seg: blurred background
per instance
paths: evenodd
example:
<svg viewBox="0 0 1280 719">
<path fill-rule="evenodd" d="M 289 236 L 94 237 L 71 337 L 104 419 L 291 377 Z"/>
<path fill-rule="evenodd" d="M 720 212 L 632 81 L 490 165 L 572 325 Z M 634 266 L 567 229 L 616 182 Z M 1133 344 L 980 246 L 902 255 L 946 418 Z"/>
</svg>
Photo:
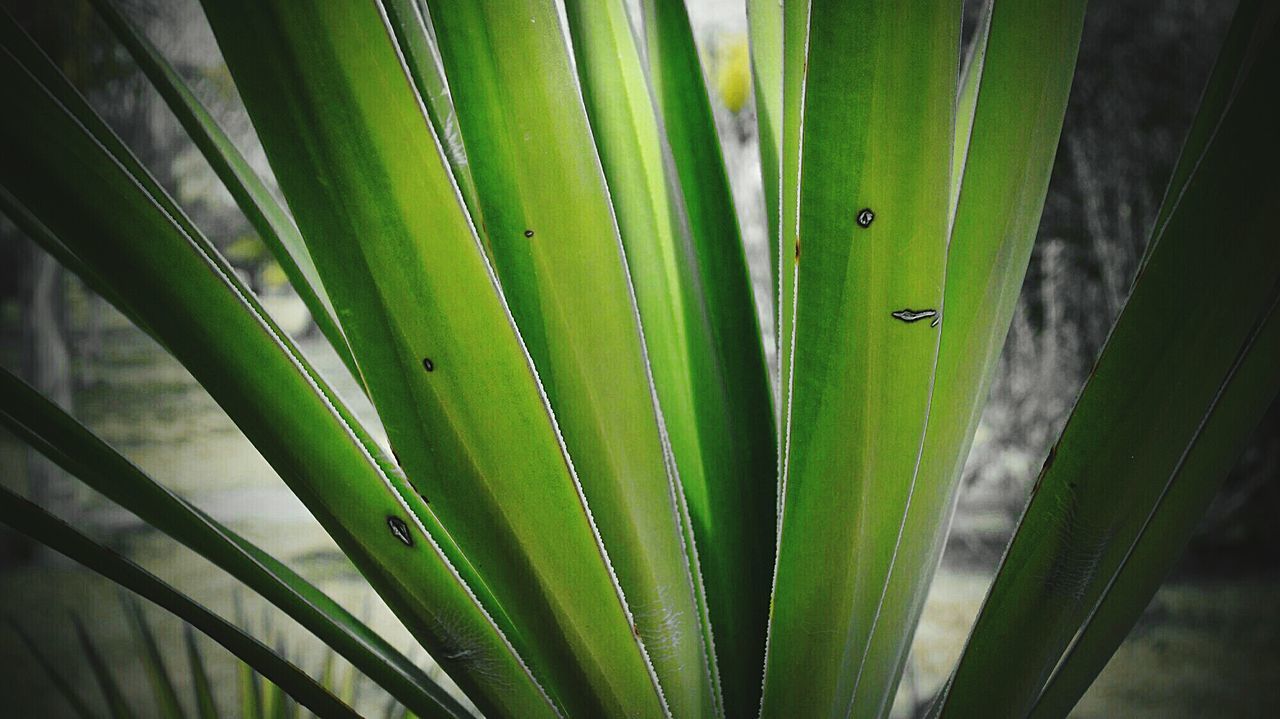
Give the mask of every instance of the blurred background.
<svg viewBox="0 0 1280 719">
<path fill-rule="evenodd" d="M 1041 227 L 996 381 L 967 465 L 953 531 L 923 617 L 894 714 L 911 717 L 950 673 L 1050 444 L 1056 438 L 1125 298 L 1171 170 L 1235 3 L 1208 0 L 1112 0 L 1092 4 Z M 405 649 L 413 645 L 407 633 L 227 417 L 172 358 L 38 249 L 0 214 L 0 364 L 26 378 L 157 479 L 286 562 Z M 1270 717 L 1280 713 L 1280 482 L 1280 407 L 1277 402 L 1253 437 L 1183 557 L 1137 626 L 1073 715 L 1083 717 Z M 38 40 L 119 134 L 232 262 L 358 413 L 376 425 L 376 419 L 285 283 L 284 275 L 158 97 L 87 6 L 77 0 L 0 1 Z M 265 633 L 308 671 L 318 675 L 327 655 L 317 641 L 203 560 L 151 531 L 0 430 L 0 483 L 23 493 L 218 611 Z M 117 593 L 109 583 L 0 526 L 0 616 L 22 626 L 94 707 L 103 706 L 74 632 L 73 616 L 81 620 L 118 675 L 133 707 L 150 707 L 150 689 Z M 769 358 L 774 367 L 771 259 L 768 255 L 744 10 L 740 0 L 689 0 L 748 251 Z M 192 0 L 131 0 L 124 5 L 265 175 L 270 171 L 197 3 Z M 12 717 L 72 715 L 8 625 L 0 628 L 0 692 Z M 235 661 L 210 641 L 202 644 L 222 707 L 235 706 Z M 166 613 L 147 608 L 162 648 L 180 667 L 182 627 Z M 357 705 L 366 714 L 382 715 L 387 698 L 353 676 Z M 421 650 L 410 656 L 432 666 Z"/>
</svg>

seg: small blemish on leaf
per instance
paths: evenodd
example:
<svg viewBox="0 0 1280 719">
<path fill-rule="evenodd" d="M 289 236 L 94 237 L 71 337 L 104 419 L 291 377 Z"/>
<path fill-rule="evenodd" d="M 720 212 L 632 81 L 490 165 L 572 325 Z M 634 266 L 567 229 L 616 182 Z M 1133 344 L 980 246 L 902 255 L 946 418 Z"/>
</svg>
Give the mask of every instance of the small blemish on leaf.
<svg viewBox="0 0 1280 719">
<path fill-rule="evenodd" d="M 423 368 L 428 372 L 434 371 L 434 364 L 432 360 L 428 357 L 424 357 L 422 361 Z"/>
<path fill-rule="evenodd" d="M 869 208 L 863 208 L 857 213 L 856 220 L 857 224 L 862 228 L 868 228 L 872 223 L 875 218 L 875 213 Z"/>
<path fill-rule="evenodd" d="M 917 311 L 905 307 L 904 309 L 892 312 L 891 316 L 902 321 L 909 323 L 915 322 L 925 318 L 938 317 L 937 311 L 930 309 Z"/>
<path fill-rule="evenodd" d="M 535 234 L 533 230 L 531 229 L 526 229 L 524 232 L 524 237 L 528 238 L 532 238 Z"/>
<path fill-rule="evenodd" d="M 389 515 L 386 519 L 387 524 L 392 534 L 402 543 L 408 547 L 412 547 L 414 542 L 407 525 L 404 520 L 397 516 L 393 515 Z"/>
</svg>

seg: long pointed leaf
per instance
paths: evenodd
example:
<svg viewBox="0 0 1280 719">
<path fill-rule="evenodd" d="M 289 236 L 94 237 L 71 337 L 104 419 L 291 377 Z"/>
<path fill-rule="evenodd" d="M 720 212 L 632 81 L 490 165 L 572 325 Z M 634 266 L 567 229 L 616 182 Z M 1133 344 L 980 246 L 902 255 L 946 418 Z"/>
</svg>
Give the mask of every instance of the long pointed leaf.
<svg viewBox="0 0 1280 719">
<path fill-rule="evenodd" d="M 1030 715 L 1037 718 L 1065 716 L 1081 697 L 1138 620 L 1191 537 L 1237 457 L 1243 452 L 1252 428 L 1257 425 L 1280 390 L 1280 316 L 1275 299 L 1265 318 L 1246 344 L 1174 472 L 1136 541 L 1055 671 Z M 1280 300 L 1280 286 L 1275 295 Z"/>
<path fill-rule="evenodd" d="M 1215 451 L 1217 467 L 1197 462 L 1201 474 L 1184 476 L 1182 461 L 1211 417 L 1242 351 L 1272 308 L 1280 285 L 1280 243 L 1275 242 L 1275 227 L 1280 218 L 1280 181 L 1273 169 L 1280 160 L 1273 91 L 1280 74 L 1280 33 L 1274 18 L 1253 28 L 1261 43 L 1254 63 L 1178 199 L 1089 380 L 1045 466 L 967 644 L 942 707 L 942 716 L 970 716 L 976 711 L 1010 716 L 1028 713 L 1062 655 L 1124 567 L 1172 483 L 1214 483 L 1230 457 Z M 1181 545 L 1173 541 L 1145 550 L 1156 556 L 1172 554 Z"/>
<path fill-rule="evenodd" d="M 294 289 L 306 305 L 318 327 L 347 367 L 358 380 L 359 376 L 333 307 L 315 269 L 314 264 L 290 215 L 274 198 L 264 182 L 253 169 L 221 127 L 164 57 L 118 8 L 115 0 L 91 0 L 95 8 L 159 93 L 193 142 L 204 156 L 281 267 Z"/>
<path fill-rule="evenodd" d="M 487 710 L 533 715 L 553 708 L 474 591 L 484 590 L 477 575 L 432 513 L 278 327 L 274 325 L 212 247 L 57 74 L 43 56 L 35 57 L 7 34 L 0 71 L 18 110 L 0 120 L 0 137 L 14 150 L 0 172 L 0 182 L 120 293 L 230 415 L 421 642 L 439 657 L 461 686 Z"/>
<path fill-rule="evenodd" d="M 735 480 L 750 474 L 741 462 L 748 457 L 732 450 L 731 417 L 726 399 L 732 388 L 705 379 L 721 376 L 696 257 L 693 252 L 683 203 L 676 187 L 672 162 L 625 4 L 617 0 L 567 1 L 565 7 L 586 109 L 609 189 L 636 296 L 655 384 L 681 481 L 679 495 L 682 528 L 696 589 L 704 642 L 701 648 L 686 643 L 681 648 L 690 655 L 680 660 L 686 667 L 701 661 L 709 665 L 708 673 L 688 675 L 705 681 L 702 686 L 688 681 L 689 697 L 677 700 L 666 686 L 674 713 L 722 714 L 715 636 L 731 637 L 727 624 L 714 634 L 703 581 L 705 569 L 721 560 L 721 552 L 710 551 L 730 541 L 728 532 L 714 544 L 709 536 L 695 540 L 698 516 L 690 518 L 685 496 L 695 496 L 694 506 L 705 509 L 708 485 L 720 478 L 710 476 L 720 468 Z"/>
<path fill-rule="evenodd" d="M 442 713 L 458 717 L 468 714 L 447 692 L 428 678 L 416 665 L 325 594 L 270 555 L 155 482 L 151 478 L 51 402 L 0 367 L 0 422 L 77 478 L 130 511 L 152 527 L 180 541 L 258 592 L 327 644 L 334 647 L 393 696 L 426 716 Z"/>
<path fill-rule="evenodd" d="M 597 714 L 623 710 L 660 715 L 663 709 L 633 625 L 646 632 L 666 618 L 666 602 L 632 597 L 641 607 L 634 620 L 613 579 L 608 558 L 629 557 L 631 564 L 685 573 L 665 576 L 671 603 L 689 599 L 674 619 L 691 623 L 675 640 L 697 642 L 699 633 L 673 512 L 665 510 L 669 528 L 647 527 L 651 549 L 603 553 L 594 525 L 616 515 L 598 495 L 587 509 L 574 467 L 597 482 L 628 479 L 619 489 L 646 492 L 670 506 L 663 454 L 647 384 L 638 398 L 623 377 L 645 381 L 633 309 L 628 307 L 633 356 L 591 334 L 560 333 L 559 354 L 600 347 L 617 376 L 597 372 L 593 381 L 619 380 L 602 395 L 585 394 L 584 375 L 566 371 L 541 375 L 557 417 L 553 418 L 478 241 L 381 12 L 371 4 L 211 3 L 205 8 L 274 168 L 339 310 L 371 395 L 404 468 L 485 579 L 489 605 L 547 690 L 570 713 Z M 491 240 L 506 225 L 506 243 L 529 243 L 522 231 L 533 226 L 540 244 L 555 247 L 559 233 L 594 249 L 566 259 L 594 269 L 593 255 L 609 251 L 621 274 L 616 238 L 571 230 L 581 208 L 566 208 L 558 229 L 545 202 L 542 217 L 511 231 L 512 218 L 487 202 L 488 185 L 498 156 L 473 151 L 466 107 L 485 107 L 470 100 L 470 83 L 451 71 L 449 80 Z M 453 64 L 448 37 L 457 43 L 464 31 L 453 24 L 476 7 L 458 4 L 443 18 L 433 12 L 446 69 Z M 597 291 L 590 306 L 580 301 L 590 288 L 580 285 L 573 319 L 580 331 L 618 308 Z M 595 413 L 578 413 L 556 406 L 556 391 L 581 390 Z M 564 417 L 590 420 L 591 442 L 576 441 Z M 522 21 L 519 31 L 544 52 L 550 35 Z M 547 350 L 544 334 L 523 334 L 536 361 Z M 548 191 L 573 173 L 548 169 L 542 183 Z M 548 122 L 538 106 L 521 107 L 521 114 Z M 655 553 L 668 548 L 673 564 L 654 564 Z M 592 459 L 623 462 L 624 472 L 592 463 Z M 621 429 L 607 417 L 644 418 Z M 569 464 L 556 426 L 575 453 Z M 524 70 L 541 66 L 526 56 L 517 59 Z"/>
<path fill-rule="evenodd" d="M 485 233 L 516 320 L 542 378 L 622 590 L 635 613 L 634 621 L 660 687 L 661 699 L 676 714 L 700 715 L 714 704 L 697 588 L 690 563 L 678 480 L 658 407 L 626 258 L 556 2 L 545 0 L 518 2 L 439 2 L 429 1 L 485 217 Z"/>
<path fill-rule="evenodd" d="M 647 0 L 641 4 L 644 15 L 649 77 L 674 163 L 678 206 L 683 206 L 689 240 L 679 260 L 689 274 L 682 281 L 685 306 L 695 312 L 685 322 L 701 335 L 692 335 L 681 354 L 662 356 L 662 345 L 672 341 L 670 325 L 657 314 L 645 324 L 656 348 L 654 362 L 676 457 L 686 491 L 705 579 L 726 715 L 746 715 L 758 706 L 768 611 L 767 599 L 775 542 L 777 486 L 772 397 L 738 223 L 702 69 L 683 0 Z M 692 416 L 683 412 L 673 396 L 676 386 L 689 393 Z M 645 241 L 643 234 L 631 241 L 638 245 Z"/>
<path fill-rule="evenodd" d="M 1039 223 L 1067 102 L 1084 15 L 1084 0 L 1060 0 L 1033 4 L 995 0 L 983 23 L 961 94 L 956 134 L 953 171 L 962 172 L 951 226 L 939 355 L 925 444 L 897 546 L 891 575 L 886 580 L 853 716 L 879 716 L 888 711 L 944 542 L 963 466 L 975 433 L 1016 304 Z"/>
<path fill-rule="evenodd" d="M 776 304 L 778 288 L 778 269 L 775 260 L 779 255 L 779 242 L 781 211 L 781 171 L 783 80 L 783 3 L 779 0 L 746 0 L 760 158 L 762 186 L 765 200 L 770 262 L 774 283 L 774 295 L 772 299 Z"/>
<path fill-rule="evenodd" d="M 872 2 L 813 2 L 811 9 L 800 172 L 799 257 L 796 262 L 793 386 L 785 417 L 789 431 L 783 457 L 784 489 L 762 715 L 848 716 L 855 698 L 913 490 L 928 410 L 939 338 L 937 323 L 942 300 L 959 43 L 960 4 L 947 0 L 925 0 L 887 6 Z"/>
<path fill-rule="evenodd" d="M 1251 65 L 1253 57 L 1259 50 L 1258 39 L 1254 32 L 1259 23 L 1272 22 L 1278 9 L 1276 5 L 1262 0 L 1241 0 L 1232 19 L 1218 57 L 1200 99 L 1200 108 L 1193 119 L 1167 186 L 1165 195 L 1152 226 L 1151 239 L 1158 238 L 1171 213 L 1177 206 L 1177 200 L 1198 164 L 1221 119 L 1221 112 L 1233 99 L 1243 78 L 1245 69 Z M 1141 264 L 1145 264 L 1154 249 L 1155 243 L 1149 241 L 1145 247 Z"/>
<path fill-rule="evenodd" d="M 37 506 L 6 489 L 0 488 L 0 521 L 27 535 L 160 606 L 198 628 L 247 663 L 251 664 L 317 714 L 336 717 L 358 717 L 353 711 L 318 685 L 299 669 L 281 658 L 264 645 L 209 611 L 166 583 L 75 530 Z M 82 625 L 76 620 L 77 633 L 107 698 L 113 716 L 128 718 L 131 714 Z"/>
<path fill-rule="evenodd" d="M 760 343 L 724 325 L 724 315 L 713 306 L 728 299 L 709 288 L 724 284 L 725 267 L 707 264 L 692 236 L 660 119 L 655 116 L 654 100 L 623 4 L 571 2 L 567 7 L 587 104 L 634 279 L 656 385 L 688 504 L 708 601 L 726 713 L 734 716 L 750 712 L 757 706 L 772 552 L 775 496 L 772 416 L 764 367 L 734 360 L 735 342 L 742 339 L 757 356 Z"/>
<path fill-rule="evenodd" d="M 483 226 L 477 192 L 459 132 L 457 117 L 439 53 L 435 32 L 426 7 L 426 0 L 386 0 L 384 6 L 412 78 L 426 110 L 436 136 L 445 152 L 452 174 L 474 226 Z"/>
<path fill-rule="evenodd" d="M 798 258 L 799 185 L 801 157 L 801 130 L 804 107 L 803 96 L 807 72 L 810 10 L 811 0 L 784 0 L 782 60 L 783 76 L 779 222 L 778 261 L 777 335 L 779 440 L 779 490 L 778 494 L 779 520 L 786 479 L 781 463 L 789 429 L 785 421 L 792 388 L 791 366 L 793 358 L 795 307 L 795 271 Z"/>
</svg>

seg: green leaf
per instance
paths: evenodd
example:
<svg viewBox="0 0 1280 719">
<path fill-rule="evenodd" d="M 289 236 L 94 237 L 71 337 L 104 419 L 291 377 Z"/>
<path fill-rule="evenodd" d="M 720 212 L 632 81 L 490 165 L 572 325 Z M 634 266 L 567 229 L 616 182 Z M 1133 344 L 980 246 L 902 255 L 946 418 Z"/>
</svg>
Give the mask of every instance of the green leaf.
<svg viewBox="0 0 1280 719">
<path fill-rule="evenodd" d="M 586 108 L 613 204 L 645 334 L 647 354 L 683 490 L 676 497 L 697 596 L 703 646 L 686 641 L 674 647 L 685 656 L 671 656 L 673 668 L 708 664 L 708 673 L 688 673 L 681 697 L 670 684 L 663 685 L 674 715 L 721 715 L 719 668 L 716 664 L 712 625 L 719 617 L 708 611 L 703 581 L 707 568 L 723 563 L 726 557 L 715 548 L 747 550 L 747 546 L 729 547 L 734 521 L 724 523 L 725 533 L 717 538 L 693 533 L 707 526 L 708 490 L 752 474 L 743 464 L 750 454 L 734 452 L 728 396 L 733 388 L 705 379 L 723 377 L 701 287 L 705 281 L 697 262 L 665 139 L 625 4 L 619 0 L 570 0 L 564 4 Z M 738 494 L 724 515 L 743 520 Z M 714 635 L 732 640 L 731 625 L 716 625 Z M 662 678 L 662 657 L 654 658 Z M 697 507 L 691 520 L 689 504 Z"/>
<path fill-rule="evenodd" d="M 124 698 L 114 674 L 102 657 L 80 619 L 73 616 L 73 622 L 78 641 L 106 703 L 109 714 L 113 719 L 131 719 L 134 715 Z M 23 503 L 29 505 L 28 510 L 33 516 L 24 519 L 31 525 L 40 527 L 42 520 L 49 523 L 51 533 L 62 529 L 78 537 L 82 537 L 35 505 L 28 503 L 6 489 L 0 488 L 0 520 L 58 551 L 63 551 L 60 546 L 46 539 L 39 529 L 29 530 L 25 524 L 13 522 L 11 513 L 16 510 L 21 511 Z M 63 553 L 76 558 L 70 552 Z"/>
<path fill-rule="evenodd" d="M 659 119 L 654 117 L 653 103 L 622 3 L 614 3 L 608 20 L 596 3 L 573 3 L 569 13 L 589 112 L 619 221 L 638 300 L 658 392 L 689 506 L 707 592 L 728 715 L 739 715 L 757 706 L 773 542 L 771 534 L 775 496 L 772 407 L 754 319 L 734 325 L 725 309 L 738 267 L 715 260 L 714 253 L 702 252 L 689 227 Z M 750 296 L 737 298 L 743 308 L 752 306 Z"/>
<path fill-rule="evenodd" d="M 141 518 L 148 525 L 176 539 L 258 592 L 327 644 L 333 646 L 393 696 L 427 716 L 442 713 L 460 717 L 468 714 L 447 692 L 428 678 L 417 666 L 323 592 L 258 547 L 167 490 L 59 408 L 4 369 L 0 368 L 0 422 L 21 438 L 89 486 Z"/>
<path fill-rule="evenodd" d="M 192 684 L 197 718 L 202 719 L 218 719 L 219 715 L 209 676 L 205 668 L 194 630 L 190 624 L 183 624 L 184 640 Z"/>
<path fill-rule="evenodd" d="M 294 289 L 306 305 L 318 327 L 347 367 L 359 381 L 359 376 L 333 307 L 325 291 L 301 236 L 287 210 L 281 206 L 229 137 L 165 58 L 116 6 L 116 0 L 90 0 L 96 10 L 130 54 L 177 118 L 191 140 L 201 152 L 285 273 Z"/>
<path fill-rule="evenodd" d="M 65 84 L 44 57 L 33 57 L 7 42 L 0 56 L 0 74 L 17 110 L 0 120 L 0 138 L 15 150 L 0 170 L 0 183 L 117 290 L 229 414 L 416 637 L 439 656 L 461 686 L 487 710 L 529 715 L 552 711 L 550 703 L 491 616 L 481 606 L 472 588 L 484 586 L 435 516 L 278 327 L 269 318 L 209 244 Z M 16 52 L 37 68 L 38 77 L 61 88 L 51 93 L 12 52 Z M 57 100 L 79 102 L 71 111 Z"/>
<path fill-rule="evenodd" d="M 798 258 L 799 178 L 804 85 L 808 56 L 810 0 L 788 0 L 783 3 L 783 20 L 782 69 L 783 73 L 780 184 L 778 260 L 777 341 L 779 416 L 778 515 L 780 519 L 786 476 L 782 468 L 782 450 L 787 440 L 785 419 L 792 389 L 791 367 L 793 358 L 794 339 L 796 262 Z"/>
<path fill-rule="evenodd" d="M 184 714 L 163 656 L 138 601 L 127 594 L 122 594 L 122 602 L 129 617 L 136 642 L 141 645 L 143 664 L 152 687 L 156 705 L 157 715 L 169 719 L 181 719 Z"/>
<path fill-rule="evenodd" d="M 983 21 L 963 79 L 956 128 L 952 170 L 964 176 L 951 184 L 955 205 L 948 251 L 941 340 L 925 441 L 895 551 L 891 572 L 885 583 L 852 715 L 875 716 L 888 711 L 944 544 L 964 463 L 978 425 L 1021 288 L 1042 211 L 1072 79 L 1085 8 L 1084 0 L 1058 0 L 1031 4 L 996 0 Z"/>
<path fill-rule="evenodd" d="M 1259 23 L 1271 22 L 1276 10 L 1274 4 L 1256 0 L 1240 0 L 1207 83 L 1200 100 L 1200 109 L 1194 117 L 1167 186 L 1166 193 L 1153 225 L 1152 239 L 1160 236 L 1162 228 L 1177 205 L 1177 200 L 1198 164 L 1207 144 L 1217 129 L 1222 109 L 1233 100 L 1242 80 L 1244 70 L 1250 66 L 1260 47 L 1254 32 Z M 1154 241 L 1145 246 L 1141 264 L 1145 264 L 1154 249 Z"/>
<path fill-rule="evenodd" d="M 558 254 L 560 277 L 592 277 L 566 289 L 559 313 L 550 301 L 542 317 L 559 339 L 551 350 L 543 333 L 524 334 L 535 360 L 551 351 L 568 363 L 542 375 L 556 418 L 548 406 L 421 106 L 378 8 L 367 4 L 211 3 L 205 8 L 270 159 L 340 315 L 376 407 L 404 469 L 486 581 L 477 592 L 550 695 L 570 713 L 663 713 L 662 702 L 607 558 L 628 558 L 616 568 L 625 585 L 631 567 L 659 572 L 668 595 L 647 603 L 637 587 L 635 624 L 644 635 L 672 613 L 691 628 L 672 640 L 699 642 L 696 615 L 634 316 L 612 221 L 602 244 L 597 222 L 608 209 L 596 165 L 598 205 L 569 191 L 574 172 L 545 160 L 537 185 L 557 203 L 542 198 L 528 224 L 490 205 L 490 183 L 513 181 L 534 163 L 508 163 L 500 153 L 473 152 L 474 133 L 467 116 L 489 106 L 471 99 L 472 83 L 451 71 L 449 79 L 490 239 L 506 238 L 494 256 L 536 245 Z M 568 64 L 550 5 L 537 10 L 545 32 L 523 20 L 504 57 L 526 73 L 538 71 L 523 90 L 547 89 L 557 65 L 539 60 L 539 50 Z M 542 95 L 510 104 L 573 150 L 563 111 L 575 107 Z M 455 4 L 445 16 L 432 12 L 447 70 L 455 64 L 451 44 L 470 37 L 475 6 Z M 620 514 L 601 495 L 577 484 L 575 465 L 585 483 L 660 501 L 661 513 Z M 636 519 L 630 544 L 606 556 L 593 527 L 617 519 Z M 514 29 L 516 14 L 508 6 L 486 31 L 492 38 Z M 474 71 L 491 62 L 487 44 L 467 44 L 467 50 L 481 54 Z M 582 399 L 582 407 L 558 408 L 558 391 Z M 625 319 L 630 337 L 600 335 Z M 444 654 L 475 663 L 465 646 Z M 563 451 L 555 418 L 574 457 L 570 465 Z M 539 307 L 512 303 L 516 318 Z M 612 287 L 607 261 L 611 261 L 619 283 Z M 534 244 L 522 233 L 535 228 Z"/>
<path fill-rule="evenodd" d="M 192 600 L 181 592 L 54 517 L 41 508 L 6 489 L 0 488 L 0 520 L 26 535 L 160 606 L 193 625 L 282 687 L 314 712 L 323 716 L 356 717 L 354 712 L 316 684 L 299 669 L 276 655 L 268 648 Z M 83 648 L 107 700 L 113 717 L 133 716 L 78 618 L 74 624 Z"/>
<path fill-rule="evenodd" d="M 1280 318 L 1278 290 L 1259 327 L 1254 331 L 1222 384 L 1202 423 L 1194 435 L 1130 550 L 1060 662 L 1030 715 L 1037 718 L 1065 716 L 1082 696 L 1133 627 L 1192 536 L 1234 462 L 1244 449 L 1252 431 L 1280 391 Z"/>
<path fill-rule="evenodd" d="M 922 0 L 890 6 L 872 2 L 813 2 L 810 9 L 807 70 L 805 75 L 800 174 L 799 257 L 795 263 L 794 382 L 786 412 L 782 509 L 763 702 L 763 716 L 872 716 L 854 703 L 865 668 L 881 659 L 868 653 L 913 492 L 929 406 L 940 333 L 936 325 L 942 303 L 960 30 L 960 4 L 945 0 Z"/>
<path fill-rule="evenodd" d="M 240 662 L 237 667 L 237 683 L 240 702 L 240 716 L 244 719 L 262 719 L 264 715 L 262 709 L 262 688 L 259 676 L 248 663 Z"/>
<path fill-rule="evenodd" d="M 473 225 L 483 226 L 477 192 L 459 132 L 456 113 L 440 57 L 434 28 L 426 8 L 426 0 L 388 0 L 383 3 L 388 19 L 405 59 L 407 68 L 425 108 L 435 134 L 444 150 L 451 171 Z"/>
<path fill-rule="evenodd" d="M 1236 400 L 1238 393 L 1273 393 L 1278 367 L 1268 338 L 1259 345 L 1253 338 L 1266 333 L 1280 287 L 1280 248 L 1273 231 L 1280 216 L 1280 180 L 1273 171 L 1280 158 L 1273 93 L 1280 71 L 1280 35 L 1274 15 L 1253 27 L 1257 53 L 1171 213 L 1089 380 L 1045 466 L 963 654 L 942 708 L 942 716 L 971 716 L 975 712 L 1019 716 L 1029 712 L 1064 653 L 1116 581 L 1149 598 L 1161 570 L 1183 542 L 1158 530 L 1202 510 L 1211 493 L 1194 485 L 1215 484 L 1229 467 L 1237 433 L 1259 414 L 1252 401 Z M 1263 362 L 1267 370 L 1237 372 L 1242 363 Z M 1137 550 L 1154 560 L 1138 566 L 1128 561 Z M 1153 521 L 1158 533 L 1143 541 Z M 1250 359 L 1257 346 L 1264 350 L 1257 360 Z M 1173 494 L 1173 511 L 1164 503 Z"/>
<path fill-rule="evenodd" d="M 768 258 L 779 257 L 779 241 L 781 214 L 781 171 L 783 80 L 783 3 L 778 0 L 747 0 L 746 6 L 749 34 L 761 170 L 770 252 Z M 774 282 L 774 295 L 772 299 L 776 304 L 778 289 L 778 267 L 770 264 Z"/>
<path fill-rule="evenodd" d="M 51 233 L 48 228 L 17 202 L 11 193 L 0 186 L 0 210 L 31 240 L 66 268 L 78 276 L 92 290 L 118 309 L 141 329 L 150 333 L 141 323 L 140 319 L 118 294 L 98 276 L 95 271 L 76 256 Z"/>
<path fill-rule="evenodd" d="M 285 711 L 285 693 L 272 682 L 265 682 L 261 684 L 260 700 L 263 719 L 283 719 Z M 282 657 L 288 656 L 281 642 L 278 638 L 275 644 L 275 652 Z"/>
<path fill-rule="evenodd" d="M 19 637 L 60 695 L 64 698 L 71 707 L 75 715 L 81 719 L 94 719 L 96 716 L 85 703 L 76 690 L 61 672 L 56 669 L 53 662 L 44 652 L 25 629 L 14 620 L 10 618 L 10 626 Z"/>
</svg>

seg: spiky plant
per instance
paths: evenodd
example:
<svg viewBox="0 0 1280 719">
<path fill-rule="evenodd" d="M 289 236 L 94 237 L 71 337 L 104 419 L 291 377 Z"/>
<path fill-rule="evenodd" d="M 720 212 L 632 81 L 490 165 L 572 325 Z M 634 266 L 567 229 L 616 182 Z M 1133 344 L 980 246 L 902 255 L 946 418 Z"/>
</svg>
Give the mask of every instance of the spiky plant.
<svg viewBox="0 0 1280 719">
<path fill-rule="evenodd" d="M 958 480 L 1012 315 L 1046 192 L 1084 20 L 1082 0 L 991 1 L 961 63 L 961 0 L 754 0 L 748 4 L 766 200 L 777 254 L 779 391 L 772 396 L 735 215 L 688 16 L 680 0 L 645 0 L 634 24 L 624 0 L 205 0 L 205 11 L 285 200 L 280 203 L 172 69 L 107 0 L 94 2 L 227 186 L 376 410 L 389 444 L 379 445 L 238 279 L 205 236 L 11 20 L 3 23 L 0 199 L 12 219 L 179 359 L 240 427 L 422 645 L 487 716 L 884 716 L 888 711 L 950 520 Z M 1130 297 L 1060 439 L 1050 454 L 958 666 L 932 707 L 937 716 L 1063 716 L 1132 626 L 1280 382 L 1279 136 L 1271 102 L 1280 67 L 1274 3 L 1244 0 L 1209 82 Z M 291 615 L 421 717 L 457 715 L 461 710 L 397 651 L 286 567 L 157 484 L 28 388 L 8 375 L 2 381 L 4 422 L 87 483 L 213 561 Z M 0 511 L 8 522 L 191 618 L 190 600 L 9 494 Z M 202 617 L 215 636 L 318 714 L 347 712 L 339 702 Z"/>
</svg>

